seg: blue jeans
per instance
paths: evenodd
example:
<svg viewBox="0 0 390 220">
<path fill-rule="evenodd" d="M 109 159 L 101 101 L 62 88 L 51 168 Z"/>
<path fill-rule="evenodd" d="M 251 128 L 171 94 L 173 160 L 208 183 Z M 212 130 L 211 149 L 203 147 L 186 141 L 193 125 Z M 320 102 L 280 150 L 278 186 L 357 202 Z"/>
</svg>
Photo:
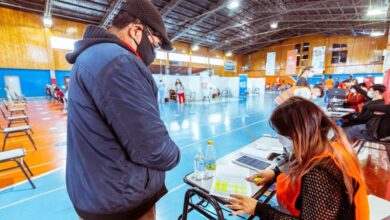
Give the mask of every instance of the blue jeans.
<svg viewBox="0 0 390 220">
<path fill-rule="evenodd" d="M 362 139 L 369 141 L 373 141 L 373 137 L 372 137 L 368 134 L 367 129 L 365 124 L 361 124 L 359 125 L 355 125 L 350 127 L 344 128 L 344 130 L 348 138 L 353 141 L 357 140 Z"/>
</svg>

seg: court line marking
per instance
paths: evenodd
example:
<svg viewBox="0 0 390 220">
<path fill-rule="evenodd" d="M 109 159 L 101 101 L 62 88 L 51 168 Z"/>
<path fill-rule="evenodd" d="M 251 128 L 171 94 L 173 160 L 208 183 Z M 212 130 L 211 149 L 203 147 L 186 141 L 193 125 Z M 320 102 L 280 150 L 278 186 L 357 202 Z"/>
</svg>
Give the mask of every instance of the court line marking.
<svg viewBox="0 0 390 220">
<path fill-rule="evenodd" d="M 2 206 L 0 206 L 0 210 L 14 206 L 22 203 L 28 201 L 33 200 L 33 199 L 41 197 L 54 192 L 59 191 L 65 188 L 66 188 L 65 184 L 64 186 L 58 187 L 56 188 L 42 193 L 32 196 L 26 198 L 9 204 Z"/>
<path fill-rule="evenodd" d="M 206 138 L 205 138 L 194 143 L 188 144 L 178 149 L 182 150 L 185 149 L 194 145 L 196 145 L 209 140 L 212 139 L 214 139 L 227 134 L 243 129 L 244 129 L 253 125 L 258 124 L 267 120 L 266 118 L 259 121 L 251 123 L 247 125 L 237 128 L 234 129 L 229 131 L 224 132 L 218 135 L 213 136 Z"/>
<path fill-rule="evenodd" d="M 168 195 L 182 188 L 188 184 L 184 183 L 182 184 L 178 186 L 177 186 L 171 190 L 168 191 L 167 195 Z"/>
</svg>

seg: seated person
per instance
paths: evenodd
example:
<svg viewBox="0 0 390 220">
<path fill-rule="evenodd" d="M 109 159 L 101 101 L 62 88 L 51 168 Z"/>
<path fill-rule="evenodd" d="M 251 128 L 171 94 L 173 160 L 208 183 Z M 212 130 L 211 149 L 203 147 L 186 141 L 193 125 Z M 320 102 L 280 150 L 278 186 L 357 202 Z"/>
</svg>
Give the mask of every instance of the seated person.
<svg viewBox="0 0 390 220">
<path fill-rule="evenodd" d="M 358 93 L 357 92 L 355 88 L 351 87 L 348 94 L 347 94 L 345 107 L 354 109 L 357 111 L 359 111 L 359 105 L 365 103 L 366 100 L 364 96 Z"/>
<path fill-rule="evenodd" d="M 363 105 L 361 113 L 357 114 L 352 114 L 347 116 L 342 119 L 343 121 L 343 126 L 345 127 L 354 125 L 363 124 L 367 122 L 373 117 L 374 117 L 373 112 L 369 111 L 367 107 L 373 104 L 383 104 L 384 102 L 383 98 L 383 94 L 386 90 L 385 86 L 381 84 L 376 84 L 372 85 L 369 91 L 370 92 L 366 92 L 367 97 L 369 97 L 371 101 L 368 102 Z"/>
<path fill-rule="evenodd" d="M 369 97 L 368 94 L 369 89 L 368 88 L 366 84 L 364 83 L 360 83 L 357 85 L 352 85 L 351 88 L 354 88 L 357 92 L 358 93 L 365 97 L 366 100 L 369 101 L 373 99 Z"/>
<path fill-rule="evenodd" d="M 284 148 L 291 149 L 292 154 L 289 158 L 288 170 L 282 174 L 277 166 L 274 170 L 265 170 L 247 179 L 253 183 L 258 177 L 263 179 L 256 184 L 261 185 L 276 179 L 276 190 L 278 202 L 286 211 L 279 211 L 267 204 L 263 204 L 253 198 L 235 195 L 231 195 L 229 208 L 234 210 L 233 215 L 242 214 L 256 215 L 262 219 L 274 219 L 278 220 L 285 219 L 353 219 L 357 218 L 364 219 L 369 219 L 369 209 L 367 195 L 363 178 L 356 155 L 352 154 L 353 150 L 341 129 L 314 103 L 300 97 L 292 97 L 275 109 L 270 119 L 270 124 L 279 135 L 279 139 Z M 334 131 L 330 138 L 329 131 Z"/>
<path fill-rule="evenodd" d="M 309 87 L 302 87 L 298 86 L 292 87 L 285 91 L 280 95 L 276 97 L 274 101 L 279 105 L 283 103 L 286 100 L 294 96 L 296 96 L 303 97 L 303 98 L 315 100 L 315 99 L 320 98 L 324 96 L 324 91 L 322 87 L 317 85 L 311 88 Z"/>
<path fill-rule="evenodd" d="M 367 105 L 367 110 L 372 112 L 373 116 L 368 122 L 364 124 L 356 125 L 346 128 L 345 127 L 345 132 L 352 143 L 357 140 L 362 139 L 369 141 L 381 140 L 382 138 L 386 138 L 390 136 L 390 105 L 380 104 L 373 104 L 368 106 Z"/>
</svg>

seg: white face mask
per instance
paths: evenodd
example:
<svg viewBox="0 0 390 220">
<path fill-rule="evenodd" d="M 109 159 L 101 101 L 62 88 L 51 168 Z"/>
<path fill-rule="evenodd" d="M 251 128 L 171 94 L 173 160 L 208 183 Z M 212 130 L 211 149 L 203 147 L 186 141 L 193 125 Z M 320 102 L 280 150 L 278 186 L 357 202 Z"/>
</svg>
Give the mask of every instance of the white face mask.
<svg viewBox="0 0 390 220">
<path fill-rule="evenodd" d="M 278 135 L 278 137 L 280 144 L 284 147 L 287 152 L 291 154 L 292 152 L 293 144 L 292 140 L 288 137 L 282 136 L 283 135 Z"/>
<path fill-rule="evenodd" d="M 318 98 L 318 96 L 313 94 L 311 96 L 311 100 L 317 100 Z"/>
<path fill-rule="evenodd" d="M 308 73 L 308 77 L 313 77 L 314 75 L 314 73 L 315 72 L 311 71 Z"/>
<path fill-rule="evenodd" d="M 367 93 L 367 95 L 368 97 L 373 98 L 374 96 L 374 92 L 370 91 Z"/>
<path fill-rule="evenodd" d="M 356 89 L 353 88 L 349 91 L 352 93 L 356 93 Z"/>
</svg>

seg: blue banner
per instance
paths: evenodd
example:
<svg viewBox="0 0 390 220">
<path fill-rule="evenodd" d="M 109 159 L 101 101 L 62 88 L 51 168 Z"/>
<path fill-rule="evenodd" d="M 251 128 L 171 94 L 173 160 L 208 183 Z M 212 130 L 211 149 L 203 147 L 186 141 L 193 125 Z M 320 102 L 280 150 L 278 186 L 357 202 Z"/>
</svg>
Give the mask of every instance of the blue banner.
<svg viewBox="0 0 390 220">
<path fill-rule="evenodd" d="M 247 74 L 240 74 L 239 77 L 239 95 L 242 96 L 246 96 L 247 94 L 247 78 L 248 78 Z"/>
</svg>

